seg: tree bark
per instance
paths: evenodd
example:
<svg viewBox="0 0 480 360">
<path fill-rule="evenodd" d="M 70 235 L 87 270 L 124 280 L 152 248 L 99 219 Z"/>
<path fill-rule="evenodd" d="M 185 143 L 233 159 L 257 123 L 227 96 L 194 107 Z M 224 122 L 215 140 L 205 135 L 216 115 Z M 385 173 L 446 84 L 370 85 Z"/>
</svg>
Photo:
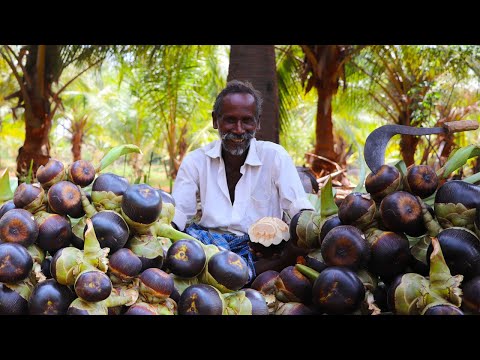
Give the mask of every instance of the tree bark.
<svg viewBox="0 0 480 360">
<path fill-rule="evenodd" d="M 334 139 L 332 117 L 332 102 L 333 96 L 337 93 L 339 85 L 339 80 L 342 76 L 343 72 L 343 64 L 345 49 L 339 45 L 301 45 L 305 54 L 303 80 L 306 92 L 313 88 L 317 90 L 318 96 L 316 120 L 315 141 L 314 153 L 337 163 L 338 156 L 334 149 Z M 311 168 L 316 174 L 320 174 L 322 170 L 328 173 L 336 170 L 335 165 L 327 161 L 317 158 L 311 158 Z"/>
<path fill-rule="evenodd" d="M 229 81 L 235 79 L 243 81 L 248 81 L 258 90 L 262 93 L 264 99 L 262 116 L 260 120 L 260 130 L 257 131 L 256 136 L 257 140 L 265 140 L 279 143 L 279 111 L 278 88 L 276 69 L 274 45 L 231 45 L 229 69 L 227 80 Z"/>
<path fill-rule="evenodd" d="M 315 133 L 316 137 L 314 154 L 327 158 L 332 161 L 336 161 L 336 154 L 334 151 L 334 138 L 333 133 L 332 110 L 331 101 L 333 93 L 317 88 L 318 95 Z M 318 158 L 313 158 L 312 163 L 312 169 L 315 173 L 319 173 L 322 169 L 328 172 L 332 172 L 336 170 L 334 165 Z"/>
<path fill-rule="evenodd" d="M 32 107 L 32 111 L 25 111 L 25 138 L 23 146 L 19 150 L 17 158 L 17 176 L 20 183 L 26 181 L 30 167 L 31 162 L 33 161 L 32 170 L 32 176 L 34 176 L 39 166 L 47 163 L 50 157 L 50 150 L 49 133 L 51 128 L 52 122 L 50 115 L 49 103 L 43 99 L 34 98 L 31 94 Z"/>
<path fill-rule="evenodd" d="M 400 152 L 401 156 L 407 167 L 415 163 L 415 154 L 417 146 L 420 140 L 418 136 L 405 135 L 401 135 L 400 146 Z M 398 124 L 402 125 L 411 126 L 411 116 L 409 110 L 404 110 L 399 113 L 398 120 Z"/>
<path fill-rule="evenodd" d="M 26 57 L 25 72 L 23 76 L 22 93 L 22 99 L 25 105 L 25 110 L 24 114 L 25 122 L 25 138 L 23 146 L 19 149 L 17 160 L 17 175 L 19 184 L 26 181 L 29 173 L 30 166 L 32 163 L 32 176 L 34 177 L 39 166 L 47 163 L 50 157 L 50 150 L 49 133 L 52 125 L 51 102 L 51 88 L 52 84 L 59 76 L 59 69 L 58 65 L 60 56 L 59 47 L 55 45 L 38 45 L 34 46 L 30 46 Z"/>
<path fill-rule="evenodd" d="M 81 151 L 81 147 L 83 143 L 84 133 L 85 135 L 85 128 L 87 121 L 87 117 L 86 115 L 79 120 L 75 121 L 72 125 L 72 147 L 71 149 L 73 157 L 73 161 L 76 161 L 82 159 Z"/>
<path fill-rule="evenodd" d="M 415 136 L 407 135 L 401 135 L 400 148 L 401 156 L 407 167 L 415 163 L 415 157 L 414 159 L 416 149 L 419 141 L 419 137 Z"/>
</svg>

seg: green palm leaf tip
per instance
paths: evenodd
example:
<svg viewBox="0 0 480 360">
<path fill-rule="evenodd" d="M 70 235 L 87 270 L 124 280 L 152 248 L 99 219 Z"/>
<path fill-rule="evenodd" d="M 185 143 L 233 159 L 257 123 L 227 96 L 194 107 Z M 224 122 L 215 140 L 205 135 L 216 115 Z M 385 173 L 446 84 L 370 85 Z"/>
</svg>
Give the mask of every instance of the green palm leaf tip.
<svg viewBox="0 0 480 360">
<path fill-rule="evenodd" d="M 450 156 L 444 166 L 437 171 L 437 176 L 444 178 L 448 178 L 448 176 L 456 170 L 462 167 L 471 158 L 476 157 L 480 155 L 480 147 L 477 145 L 468 145 L 457 150 L 452 154 Z"/>
<path fill-rule="evenodd" d="M 100 172 L 115 161 L 120 157 L 127 154 L 132 153 L 137 153 L 142 154 L 142 152 L 138 146 L 131 144 L 124 144 L 115 147 L 108 151 L 102 159 L 96 169 L 97 172 Z"/>
<path fill-rule="evenodd" d="M 332 185 L 331 177 L 329 176 L 327 181 L 324 186 L 320 189 L 318 194 L 307 194 L 307 197 L 313 206 L 317 214 L 320 214 L 322 219 L 334 214 L 338 213 L 338 207 L 335 202 L 335 192 Z"/>
<path fill-rule="evenodd" d="M 322 218 L 328 217 L 329 216 L 338 213 L 338 207 L 335 202 L 335 196 L 332 184 L 332 180 L 330 176 L 329 176 L 327 181 L 325 185 L 321 188 L 320 193 L 321 202 L 320 211 Z"/>
<path fill-rule="evenodd" d="M 10 179 L 9 175 L 8 168 L 6 168 L 0 178 L 0 204 L 6 201 L 13 199 L 14 194 L 11 188 L 10 183 Z"/>
</svg>

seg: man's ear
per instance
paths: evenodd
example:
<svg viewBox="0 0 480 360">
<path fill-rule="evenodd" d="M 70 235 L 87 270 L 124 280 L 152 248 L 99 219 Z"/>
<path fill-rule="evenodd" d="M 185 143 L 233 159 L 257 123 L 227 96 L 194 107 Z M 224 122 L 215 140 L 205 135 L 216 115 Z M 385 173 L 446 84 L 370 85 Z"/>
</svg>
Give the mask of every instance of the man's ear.
<svg viewBox="0 0 480 360">
<path fill-rule="evenodd" d="M 261 128 L 261 121 L 260 120 L 262 119 L 258 118 L 256 130 L 260 130 Z"/>
<path fill-rule="evenodd" d="M 214 111 L 212 111 L 211 116 L 212 114 L 213 127 L 214 129 L 218 129 L 217 121 L 217 117 Z"/>
</svg>

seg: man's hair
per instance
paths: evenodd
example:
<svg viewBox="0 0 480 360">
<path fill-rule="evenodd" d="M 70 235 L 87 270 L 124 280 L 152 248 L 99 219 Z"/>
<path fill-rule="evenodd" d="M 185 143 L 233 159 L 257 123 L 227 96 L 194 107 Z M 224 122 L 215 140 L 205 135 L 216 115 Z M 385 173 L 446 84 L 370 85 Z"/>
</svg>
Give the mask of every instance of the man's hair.
<svg viewBox="0 0 480 360">
<path fill-rule="evenodd" d="M 232 80 L 227 83 L 225 88 L 218 94 L 216 99 L 214 105 L 213 111 L 217 117 L 221 115 L 221 108 L 223 104 L 223 100 L 226 95 L 236 93 L 251 94 L 254 98 L 256 106 L 255 118 L 258 124 L 262 113 L 262 108 L 263 100 L 262 95 L 260 91 L 256 90 L 250 82 L 246 81 Z"/>
</svg>

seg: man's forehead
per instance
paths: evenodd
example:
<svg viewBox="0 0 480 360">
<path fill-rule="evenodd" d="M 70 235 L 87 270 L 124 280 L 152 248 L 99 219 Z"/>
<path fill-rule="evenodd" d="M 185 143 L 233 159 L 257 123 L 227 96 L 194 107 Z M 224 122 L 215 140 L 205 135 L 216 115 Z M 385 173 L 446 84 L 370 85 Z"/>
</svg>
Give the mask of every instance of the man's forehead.
<svg viewBox="0 0 480 360">
<path fill-rule="evenodd" d="M 224 105 L 227 104 L 236 106 L 237 105 L 245 106 L 245 105 L 249 106 L 250 105 L 255 104 L 255 99 L 252 94 L 246 93 L 230 93 L 225 96 L 223 100 Z"/>
</svg>

